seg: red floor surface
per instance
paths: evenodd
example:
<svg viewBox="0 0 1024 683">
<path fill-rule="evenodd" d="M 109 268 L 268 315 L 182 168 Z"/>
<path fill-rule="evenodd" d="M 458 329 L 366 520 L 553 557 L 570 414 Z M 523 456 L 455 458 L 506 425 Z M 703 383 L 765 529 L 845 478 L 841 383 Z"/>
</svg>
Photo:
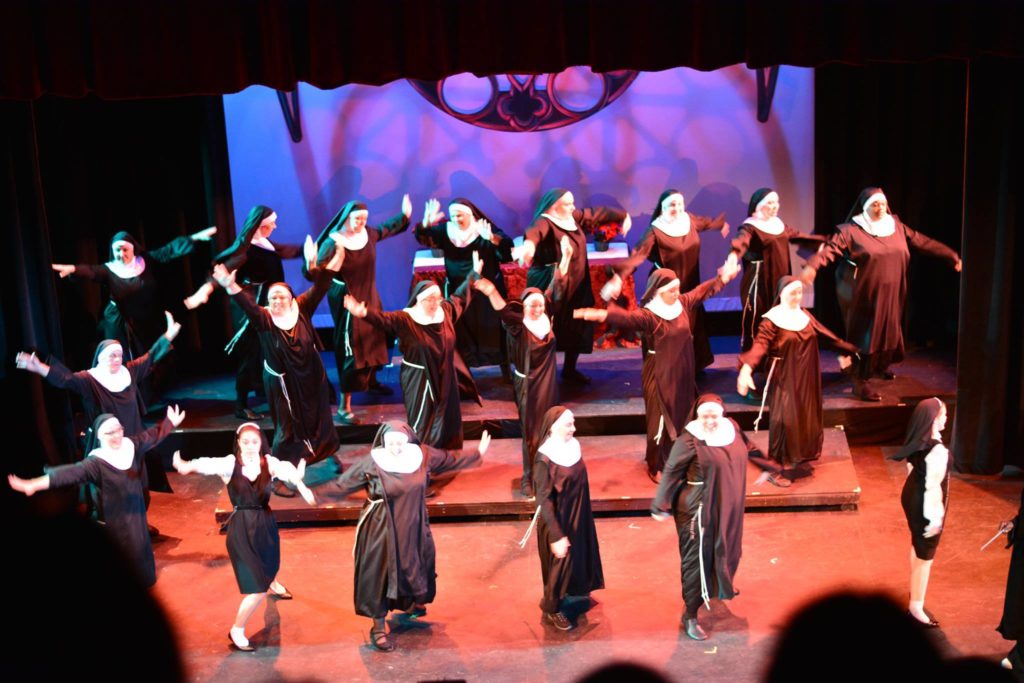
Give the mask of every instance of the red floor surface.
<svg viewBox="0 0 1024 683">
<path fill-rule="evenodd" d="M 905 467 L 882 459 L 888 449 L 855 446 L 852 457 L 863 492 L 857 511 L 757 512 L 747 513 L 743 556 L 736 582 L 743 593 L 730 603 L 717 602 L 699 617 L 712 638 L 702 644 L 688 639 L 677 628 L 681 610 L 677 542 L 672 522 L 658 524 L 647 517 L 602 518 L 597 521 L 607 588 L 594 594 L 597 603 L 567 635 L 540 623 L 540 571 L 533 537 L 523 551 L 516 545 L 528 522 L 434 523 L 433 531 L 437 547 L 438 595 L 426 618 L 396 633 L 397 651 L 385 655 L 367 646 L 368 620 L 354 615 L 352 607 L 352 526 L 282 529 L 282 581 L 295 595 L 295 601 L 265 603 L 250 622 L 249 632 L 256 654 L 230 652 L 224 637 L 240 600 L 225 549 L 212 514 L 221 482 L 213 478 L 171 476 L 176 495 L 155 494 L 149 518 L 165 535 L 155 545 L 159 578 L 155 592 L 176 627 L 190 679 L 228 681 L 305 680 L 340 681 L 406 681 L 460 678 L 475 681 L 568 681 L 614 658 L 654 665 L 675 681 L 757 681 L 781 625 L 793 608 L 832 589 L 853 587 L 886 591 L 902 602 L 907 597 L 909 541 L 899 501 Z M 998 524 L 1015 513 L 1022 479 L 952 478 L 948 522 L 934 565 L 926 606 L 944 626 L 933 635 L 947 654 L 1001 658 L 1010 647 L 994 630 L 1000 616 L 1009 555 L 998 542 L 979 552 Z"/>
</svg>

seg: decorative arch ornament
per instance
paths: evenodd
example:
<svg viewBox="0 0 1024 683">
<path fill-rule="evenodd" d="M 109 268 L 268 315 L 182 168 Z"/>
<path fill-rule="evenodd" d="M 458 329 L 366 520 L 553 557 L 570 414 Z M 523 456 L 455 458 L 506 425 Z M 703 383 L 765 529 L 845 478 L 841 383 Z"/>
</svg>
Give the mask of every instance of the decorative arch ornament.
<svg viewBox="0 0 1024 683">
<path fill-rule="evenodd" d="M 490 93 L 483 105 L 472 111 L 463 111 L 447 99 L 444 91 L 447 78 L 438 81 L 408 80 L 409 84 L 430 103 L 452 117 L 478 127 L 509 132 L 532 132 L 568 126 L 591 116 L 608 106 L 625 92 L 638 75 L 638 71 L 620 70 L 594 74 L 601 82 L 601 90 L 593 104 L 583 109 L 576 109 L 569 105 L 565 93 L 559 93 L 559 81 L 567 72 L 528 75 L 506 74 L 499 76 L 490 75 L 480 79 L 489 85 Z"/>
</svg>

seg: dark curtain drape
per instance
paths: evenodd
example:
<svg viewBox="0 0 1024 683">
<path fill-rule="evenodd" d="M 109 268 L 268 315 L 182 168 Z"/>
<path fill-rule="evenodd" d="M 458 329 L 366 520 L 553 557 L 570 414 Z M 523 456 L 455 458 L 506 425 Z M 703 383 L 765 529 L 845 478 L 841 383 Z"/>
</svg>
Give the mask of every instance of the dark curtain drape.
<svg viewBox="0 0 1024 683">
<path fill-rule="evenodd" d="M 980 60 L 970 64 L 969 79 L 968 139 L 965 175 L 964 269 L 960 313 L 960 344 L 958 356 L 958 394 L 953 439 L 953 453 L 958 471 L 993 474 L 1006 465 L 1024 466 L 1024 392 L 1024 266 L 1021 261 L 1024 226 L 1020 195 L 1024 182 L 1020 164 L 1024 154 L 1024 100 L 1019 86 L 1024 60 Z"/>
<path fill-rule="evenodd" d="M 960 251 L 961 238 L 964 126 L 967 68 L 964 62 L 940 61 L 924 64 L 895 64 L 858 67 L 834 64 L 817 68 L 815 74 L 815 219 L 817 232 L 829 234 L 843 221 L 861 190 L 871 184 L 884 188 L 892 210 L 906 224 Z M 945 263 L 920 255 L 912 257 L 908 300 L 904 323 L 907 345 L 953 347 L 956 337 L 959 278 Z M 835 298 L 834 267 L 821 271 L 815 285 L 816 314 L 838 333 L 844 329 Z"/>
<path fill-rule="evenodd" d="M 923 0 L 836 2 L 813 0 L 731 0 L 723 3 L 700 0 L 520 0 L 516 2 L 467 2 L 463 0 L 424 0 L 417 2 L 340 2 L 332 0 L 180 0 L 173 2 L 125 2 L 121 0 L 8 0 L 0 5 L 0 96 L 27 100 L 45 94 L 78 97 L 94 92 L 104 99 L 230 93 L 257 83 L 289 91 L 300 80 L 325 89 L 352 83 L 382 84 L 399 78 L 437 79 L 464 71 L 481 74 L 558 72 L 568 66 L 587 64 L 599 71 L 630 69 L 654 71 L 681 66 L 710 70 L 734 64 L 815 66 L 831 62 L 921 61 L 941 57 L 964 59 L 982 55 L 1023 55 L 1019 33 L 1023 8 L 1017 0 Z"/>
</svg>

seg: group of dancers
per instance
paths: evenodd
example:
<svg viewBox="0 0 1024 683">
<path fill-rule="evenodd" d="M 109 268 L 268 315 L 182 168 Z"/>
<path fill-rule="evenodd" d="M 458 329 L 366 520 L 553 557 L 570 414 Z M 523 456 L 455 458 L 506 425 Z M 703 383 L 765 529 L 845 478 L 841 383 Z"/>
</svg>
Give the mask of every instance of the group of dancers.
<svg viewBox="0 0 1024 683">
<path fill-rule="evenodd" d="M 755 192 L 728 257 L 711 280 L 699 281 L 700 231 L 730 232 L 728 222 L 687 213 L 681 192 L 663 192 L 648 229 L 601 293 L 607 308 L 596 308 L 586 251 L 588 233 L 612 222 L 629 231 L 631 215 L 611 207 L 577 209 L 572 192 L 557 187 L 543 194 L 519 248 L 467 198 L 451 201 L 446 222 L 437 200 L 429 200 L 415 231 L 418 240 L 445 253 L 446 291 L 430 280 L 417 283 L 404 310 L 383 311 L 376 285 L 376 244 L 409 228 L 412 206 L 406 194 L 399 214 L 377 227 L 369 226 L 366 205 L 349 201 L 313 243 L 282 246 L 269 241 L 278 216 L 265 205 L 252 208 L 234 245 L 217 257 L 207 282 L 185 302 L 191 308 L 204 304 L 218 285 L 230 296 L 238 331 L 230 346 L 238 358 L 236 414 L 247 421 L 237 429 L 232 456 L 173 460 L 178 472 L 221 476 L 235 509 L 228 525 L 228 550 L 243 599 L 228 635 L 233 648 L 250 651 L 244 625 L 266 594 L 286 600 L 292 596 L 276 579 L 280 561 L 279 538 L 269 507 L 271 492 L 315 500 L 303 481 L 305 467 L 333 455 L 338 447 L 331 393 L 311 315 L 325 295 L 330 303 L 339 376 L 338 421 L 355 423 L 350 400 L 355 391 L 391 391 L 375 381 L 375 370 L 387 362 L 386 334 L 397 337 L 403 357 L 400 376 L 407 421 L 383 424 L 366 456 L 321 490 L 324 496 L 368 495 L 355 533 L 355 612 L 371 619 L 370 642 L 383 652 L 395 648 L 384 622 L 389 610 L 422 617 L 435 594 L 434 551 L 425 504 L 429 476 L 474 465 L 491 442 L 486 431 L 476 449 L 464 455 L 460 397 L 479 398 L 467 365 L 500 363 L 513 383 L 522 434 L 522 495 L 537 499 L 537 540 L 544 586 L 541 608 L 546 622 L 561 630 L 574 627 L 564 609 L 566 600 L 604 587 L 585 466 L 571 411 L 559 405 L 555 351 L 564 351 L 563 382 L 588 383 L 577 367 L 578 356 L 592 351 L 594 321 L 637 332 L 642 341 L 648 472 L 658 484 L 651 513 L 658 520 L 674 515 L 679 538 L 686 634 L 697 641 L 708 637 L 697 622 L 697 608 L 712 598 L 730 599 L 741 550 L 746 463 L 752 459 L 778 487 L 811 474 L 810 463 L 820 457 L 823 438 L 819 340 L 835 345 L 861 399 L 880 400 L 871 382 L 904 357 L 900 327 L 910 246 L 961 266 L 957 253 L 900 223 L 878 187 L 863 191 L 845 223 L 829 238 L 799 233 L 778 218 L 779 195 L 767 187 Z M 136 563 L 147 586 L 156 580 L 146 517 L 148 471 L 143 455 L 185 418 L 174 406 L 159 426 L 143 432 L 140 385 L 181 328 L 168 313 L 164 333 L 151 341 L 153 307 L 137 306 L 133 296 L 153 301 L 156 283 L 136 242 L 119 232 L 103 278 L 131 281 L 110 289 L 122 330 L 99 345 L 92 369 L 73 374 L 55 360 L 19 352 L 16 364 L 80 395 L 93 423 L 86 459 L 32 479 L 9 478 L 12 488 L 25 492 L 86 482 L 98 489 L 96 512 Z M 700 305 L 737 275 L 743 261 L 744 330 L 737 389 L 743 395 L 763 381 L 762 407 L 769 406 L 769 454 L 759 454 L 713 394 L 697 394 L 696 373 L 712 361 Z M 932 455 L 945 410 L 912 434 L 901 454 L 918 474 L 904 504 L 916 543 L 911 614 L 928 623 L 922 601 L 932 556 L 916 535 L 934 539 L 942 525 L 935 496 L 944 501 L 946 459 Z M 837 275 L 849 342 L 831 333 L 799 304 L 818 267 L 835 260 L 842 261 Z M 636 311 L 620 305 L 622 281 L 646 259 L 655 265 Z M 275 430 L 268 447 L 247 400 L 259 374 Z M 526 290 L 510 302 L 499 265 L 516 258 L 529 267 Z M 283 280 L 282 258 L 301 256 L 312 287 L 298 296 Z M 798 278 L 791 277 L 790 240 L 820 241 L 821 247 Z M 101 271 L 100 266 L 53 266 L 62 276 Z M 211 228 L 185 240 L 209 239 Z"/>
</svg>

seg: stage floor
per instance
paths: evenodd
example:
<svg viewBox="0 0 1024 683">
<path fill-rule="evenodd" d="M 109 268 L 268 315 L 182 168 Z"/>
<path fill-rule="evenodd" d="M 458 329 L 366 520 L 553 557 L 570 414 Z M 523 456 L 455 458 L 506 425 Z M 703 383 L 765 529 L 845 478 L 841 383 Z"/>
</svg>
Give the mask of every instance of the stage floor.
<svg viewBox="0 0 1024 683">
<path fill-rule="evenodd" d="M 905 466 L 883 459 L 893 449 L 855 445 L 851 458 L 863 491 L 856 511 L 750 512 L 746 515 L 743 554 L 736 582 L 743 593 L 729 603 L 717 602 L 699 617 L 712 638 L 702 644 L 689 640 L 677 629 L 681 610 L 677 541 L 672 522 L 657 523 L 645 515 L 597 519 L 607 588 L 593 594 L 598 604 L 581 618 L 579 628 L 564 635 L 540 624 L 540 567 L 533 538 L 523 551 L 515 544 L 526 530 L 526 520 L 432 524 L 437 549 L 438 595 L 423 622 L 398 628 L 396 652 L 384 655 L 367 646 L 368 621 L 352 613 L 353 526 L 282 529 L 282 581 L 296 596 L 292 602 L 267 602 L 250 621 L 250 638 L 260 649 L 254 654 L 230 653 L 224 636 L 240 600 L 223 541 L 211 514 L 222 484 L 216 478 L 171 476 L 177 494 L 154 494 L 149 518 L 165 534 L 154 543 L 159 578 L 154 591 L 175 625 L 191 681 L 403 681 L 460 678 L 473 681 L 568 681 L 611 659 L 627 659 L 663 669 L 673 681 L 756 681 L 787 614 L 804 602 L 835 588 L 881 589 L 903 602 L 907 596 L 909 541 L 899 501 Z M 952 478 L 948 522 L 933 569 L 927 606 L 944 625 L 933 636 L 946 653 L 1001 658 L 1010 646 L 993 630 L 1000 617 L 1009 554 L 996 543 L 979 552 L 1000 521 L 1014 515 L 1023 479 Z"/>
</svg>

